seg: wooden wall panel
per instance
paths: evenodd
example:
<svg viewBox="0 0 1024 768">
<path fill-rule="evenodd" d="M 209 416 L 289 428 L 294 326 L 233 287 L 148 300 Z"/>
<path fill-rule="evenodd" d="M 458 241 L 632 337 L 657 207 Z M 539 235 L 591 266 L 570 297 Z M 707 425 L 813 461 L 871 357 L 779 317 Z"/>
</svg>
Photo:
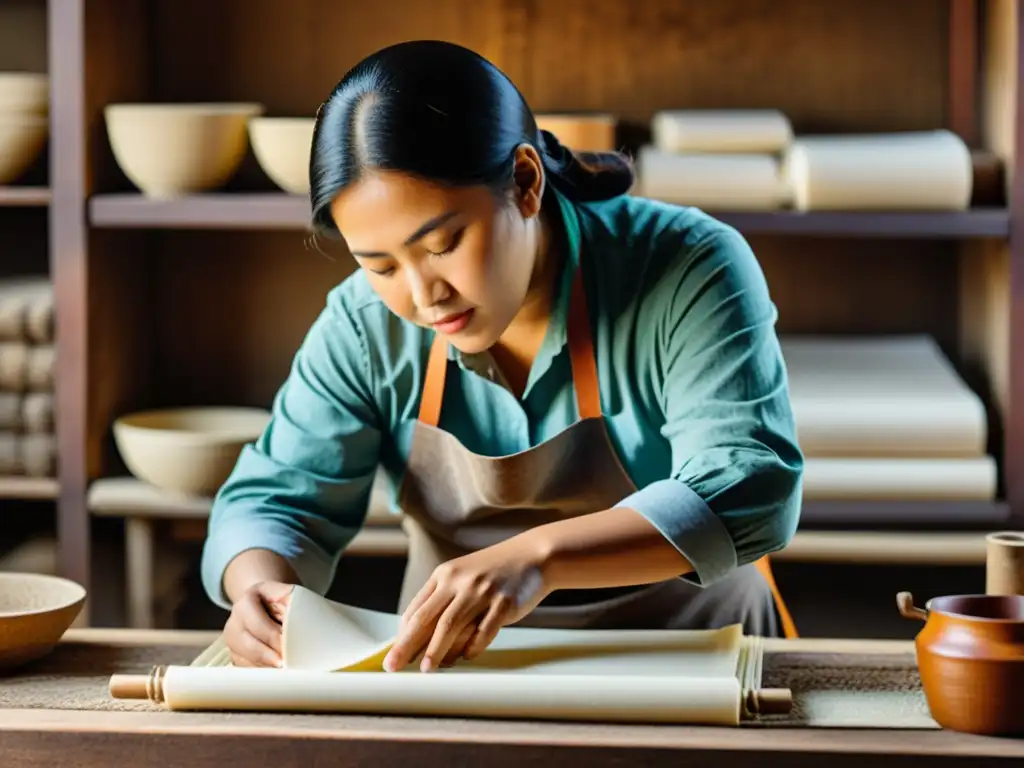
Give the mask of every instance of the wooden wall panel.
<svg viewBox="0 0 1024 768">
<path fill-rule="evenodd" d="M 350 274 L 354 263 L 347 254 L 324 249 L 331 257 L 306 247 L 306 237 L 300 232 L 266 233 L 219 232 L 190 233 L 176 232 L 162 235 L 158 255 L 158 298 L 149 309 L 160 326 L 154 341 L 155 405 L 234 404 L 267 405 L 287 374 L 293 357 L 308 328 L 324 306 L 327 292 Z"/>
<path fill-rule="evenodd" d="M 0 4 L 0 72 L 7 71 L 47 72 L 48 68 L 48 53 L 46 0 L 3 0 Z"/>
<path fill-rule="evenodd" d="M 789 113 L 800 130 L 876 130 L 935 127 L 944 124 L 946 107 L 948 3 L 925 0 L 826 2 L 819 0 L 653 0 L 632 3 L 619 0 L 447 0 L 442 4 L 407 0 L 343 3 L 326 0 L 217 0 L 161 0 L 157 4 L 154 49 L 157 98 L 168 100 L 250 99 L 263 101 L 274 114 L 310 114 L 349 67 L 380 46 L 406 39 L 436 37 L 471 46 L 507 71 L 537 110 L 611 110 L 631 120 L 646 121 L 655 109 L 670 107 L 778 107 Z"/>
</svg>

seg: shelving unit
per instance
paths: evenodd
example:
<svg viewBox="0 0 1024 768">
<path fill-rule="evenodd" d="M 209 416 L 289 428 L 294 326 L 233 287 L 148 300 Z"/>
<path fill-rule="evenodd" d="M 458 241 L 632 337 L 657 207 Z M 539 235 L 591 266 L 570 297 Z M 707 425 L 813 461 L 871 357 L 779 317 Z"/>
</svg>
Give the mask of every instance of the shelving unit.
<svg viewBox="0 0 1024 768">
<path fill-rule="evenodd" d="M 309 230 L 309 204 L 305 198 L 284 194 L 264 193 L 200 195 L 170 200 L 152 200 L 136 194 L 117 194 L 97 195 L 89 201 L 90 221 L 94 227 L 109 229 L 131 228 L 188 229 L 242 229 Z M 777 235 L 879 238 L 952 239 L 983 238 L 1006 238 L 1010 230 L 1010 215 L 1006 209 L 993 208 L 947 213 L 913 213 L 803 212 L 789 211 L 765 212 L 713 212 L 715 216 L 749 235 Z"/>
<path fill-rule="evenodd" d="M 0 185 L 0 279 L 25 275 L 45 275 L 51 272 L 51 252 L 48 231 L 49 206 L 51 202 L 48 158 L 44 152 L 42 157 L 11 185 Z M 48 4 L 43 0 L 0 0 L 0 72 L 46 72 L 48 68 Z M 59 478 L 0 475 L 0 511 L 12 502 L 33 501 L 55 501 L 59 494 Z"/>
<path fill-rule="evenodd" d="M 353 268 L 342 250 L 325 257 L 307 247 L 307 201 L 274 191 L 250 157 L 229 190 L 170 201 L 148 200 L 135 193 L 113 162 L 101 117 L 104 105 L 119 101 L 259 101 L 271 115 L 311 115 L 343 71 L 372 50 L 401 39 L 436 36 L 471 46 L 505 69 L 537 111 L 605 111 L 642 128 L 654 111 L 672 106 L 780 108 L 800 132 L 916 130 L 947 126 L 1003 166 L 1006 202 L 959 213 L 718 213 L 748 236 L 768 276 L 784 333 L 930 333 L 989 406 L 993 451 L 1002 466 L 1001 497 L 996 503 L 807 503 L 798 542 L 779 559 L 924 562 L 978 562 L 977 534 L 953 531 L 949 511 L 970 509 L 978 529 L 1024 525 L 1024 477 L 1013 471 L 1024 459 L 1024 180 L 1024 123 L 1019 96 L 1023 57 L 1017 43 L 1023 18 L 1019 0 L 783 0 L 777 3 L 585 0 L 543 4 L 520 0 L 446 0 L 439 5 L 397 0 L 371 4 L 325 4 L 307 0 L 248 4 L 241 0 L 50 0 L 50 65 L 54 90 L 51 233 L 60 316 L 60 567 L 65 576 L 91 582 L 89 491 L 95 482 L 125 474 L 111 441 L 109 425 L 119 413 L 152 406 L 222 403 L 268 406 L 326 292 Z M 921 519 L 921 532 L 861 532 L 859 553 L 836 554 L 854 525 L 879 529 L 895 510 Z"/>
</svg>

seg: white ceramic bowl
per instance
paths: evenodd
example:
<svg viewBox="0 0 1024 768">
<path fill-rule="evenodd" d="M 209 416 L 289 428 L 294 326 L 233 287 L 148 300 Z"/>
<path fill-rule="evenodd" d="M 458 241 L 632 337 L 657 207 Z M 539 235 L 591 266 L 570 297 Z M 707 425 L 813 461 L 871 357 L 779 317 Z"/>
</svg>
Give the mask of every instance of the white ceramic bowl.
<svg viewBox="0 0 1024 768">
<path fill-rule="evenodd" d="M 270 413 L 262 408 L 197 407 L 146 411 L 124 415 L 113 422 L 113 433 L 116 445 L 129 471 L 136 477 L 162 490 L 187 496 L 212 497 L 228 478 L 243 447 L 260 437 L 270 419 Z"/>
<path fill-rule="evenodd" d="M 35 163 L 45 148 L 49 134 L 49 122 L 47 116 L 5 114 L 0 111 L 0 186 L 15 181 Z"/>
<path fill-rule="evenodd" d="M 229 104 L 112 104 L 105 108 L 107 133 L 115 160 L 128 179 L 146 195 L 155 198 L 168 198 L 218 189 L 234 175 L 245 156 L 248 148 L 247 124 L 251 118 L 263 114 L 263 105 L 250 103 Z"/>
<path fill-rule="evenodd" d="M 290 194 L 309 196 L 309 162 L 315 118 L 256 117 L 249 122 L 250 141 L 254 154 L 262 169 L 277 186 Z"/>
<path fill-rule="evenodd" d="M 75 582 L 55 576 L 30 573 L 0 572 L 0 670 L 11 670 L 47 655 L 55 646 L 80 613 L 86 598 L 86 589 Z"/>
<path fill-rule="evenodd" d="M 15 72 L 0 72 L 0 114 L 7 115 L 17 114 L 24 115 L 46 116 L 49 112 L 49 78 L 46 74 Z"/>
</svg>

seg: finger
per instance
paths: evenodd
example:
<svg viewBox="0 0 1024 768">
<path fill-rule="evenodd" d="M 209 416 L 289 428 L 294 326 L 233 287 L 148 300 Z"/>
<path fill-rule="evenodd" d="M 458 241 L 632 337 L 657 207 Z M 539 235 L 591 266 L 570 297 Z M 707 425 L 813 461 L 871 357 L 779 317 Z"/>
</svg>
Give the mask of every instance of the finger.
<svg viewBox="0 0 1024 768">
<path fill-rule="evenodd" d="M 453 666 L 462 654 L 473 637 L 477 629 L 477 623 L 471 620 L 462 630 L 448 651 L 439 667 L 449 667 Z"/>
<path fill-rule="evenodd" d="M 387 671 L 397 671 L 403 668 L 413 659 L 422 653 L 434 631 L 437 619 L 445 610 L 451 601 L 451 595 L 448 590 L 438 588 L 400 629 L 391 649 L 384 660 L 384 666 Z"/>
<path fill-rule="evenodd" d="M 278 660 L 282 651 L 282 630 L 281 625 L 272 619 L 268 613 L 266 607 L 257 594 L 250 594 L 245 597 L 237 607 L 245 630 L 257 640 L 272 650 Z"/>
<path fill-rule="evenodd" d="M 463 655 L 468 660 L 475 658 L 485 651 L 493 641 L 499 631 L 504 624 L 507 616 L 512 608 L 512 603 L 509 597 L 503 595 L 498 597 L 492 602 L 488 611 L 476 627 L 476 632 L 469 642 Z"/>
<path fill-rule="evenodd" d="M 434 593 L 437 587 L 436 581 L 432 578 L 424 585 L 414 597 L 401 616 L 400 627 L 404 627 L 415 614 L 426 602 Z"/>
<path fill-rule="evenodd" d="M 428 672 L 433 671 L 445 657 L 463 630 L 479 610 L 479 603 L 472 597 L 461 597 L 449 605 L 437 621 L 420 666 L 422 672 Z"/>
<path fill-rule="evenodd" d="M 259 595 L 266 611 L 274 621 L 280 624 L 283 623 L 294 587 L 293 585 L 289 585 L 277 583 L 264 584 L 259 590 Z"/>
<path fill-rule="evenodd" d="M 271 667 L 280 667 L 280 658 L 272 649 L 248 632 L 242 632 L 234 640 L 232 657 L 236 656 L 248 663 L 239 664 L 238 666 Z"/>
</svg>

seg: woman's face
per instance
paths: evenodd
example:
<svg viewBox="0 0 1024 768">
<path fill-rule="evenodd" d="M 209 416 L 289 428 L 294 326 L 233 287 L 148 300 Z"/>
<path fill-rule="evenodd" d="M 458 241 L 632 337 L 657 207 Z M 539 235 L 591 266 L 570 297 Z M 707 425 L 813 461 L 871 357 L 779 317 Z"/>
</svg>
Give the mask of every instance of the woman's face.
<svg viewBox="0 0 1024 768">
<path fill-rule="evenodd" d="M 397 172 L 384 171 L 368 174 L 335 198 L 331 214 L 349 249 L 366 274 L 371 285 L 392 312 L 406 320 L 434 330 L 463 352 L 476 353 L 493 346 L 522 307 L 533 275 L 540 233 L 540 207 L 543 179 L 539 158 L 531 147 L 517 154 L 516 187 L 504 200 L 486 187 L 447 188 Z"/>
</svg>

